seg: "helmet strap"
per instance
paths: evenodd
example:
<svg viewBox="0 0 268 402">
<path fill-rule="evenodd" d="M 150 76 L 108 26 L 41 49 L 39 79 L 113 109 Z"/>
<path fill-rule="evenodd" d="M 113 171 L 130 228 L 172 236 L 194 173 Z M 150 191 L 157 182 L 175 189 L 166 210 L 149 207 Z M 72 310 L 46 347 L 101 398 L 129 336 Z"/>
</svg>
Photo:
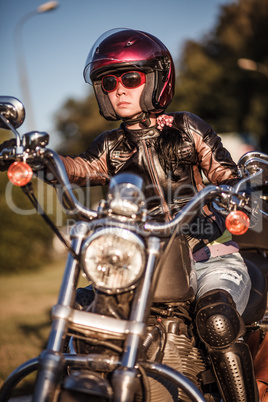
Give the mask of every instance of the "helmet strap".
<svg viewBox="0 0 268 402">
<path fill-rule="evenodd" d="M 148 112 L 141 112 L 137 117 L 132 119 L 126 118 L 127 119 L 121 118 L 123 121 L 127 126 L 131 126 L 136 124 L 138 123 L 147 128 L 148 126 L 149 128 L 151 124 L 150 115 Z"/>
</svg>

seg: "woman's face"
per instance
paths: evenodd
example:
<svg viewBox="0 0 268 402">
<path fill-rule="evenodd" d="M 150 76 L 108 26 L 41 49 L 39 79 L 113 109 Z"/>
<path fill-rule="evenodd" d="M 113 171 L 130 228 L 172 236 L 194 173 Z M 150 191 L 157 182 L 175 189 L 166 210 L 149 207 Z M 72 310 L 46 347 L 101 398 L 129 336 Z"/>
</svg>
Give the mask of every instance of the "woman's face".
<svg viewBox="0 0 268 402">
<path fill-rule="evenodd" d="M 145 83 L 136 88 L 127 88 L 123 86 L 121 82 L 118 82 L 117 88 L 113 91 L 108 93 L 109 98 L 114 109 L 117 115 L 123 118 L 131 118 L 135 117 L 142 112 L 140 105 L 140 97 L 143 90 Z"/>
</svg>

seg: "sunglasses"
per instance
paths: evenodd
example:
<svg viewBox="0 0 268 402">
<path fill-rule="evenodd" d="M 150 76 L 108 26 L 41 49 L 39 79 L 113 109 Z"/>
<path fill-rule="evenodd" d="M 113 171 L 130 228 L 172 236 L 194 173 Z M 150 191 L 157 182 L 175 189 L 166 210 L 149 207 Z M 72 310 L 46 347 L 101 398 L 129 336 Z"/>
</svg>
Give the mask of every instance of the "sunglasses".
<svg viewBox="0 0 268 402">
<path fill-rule="evenodd" d="M 131 71 L 123 73 L 120 77 L 119 75 L 119 77 L 115 75 L 107 75 L 102 78 L 102 87 L 105 92 L 113 92 L 117 87 L 119 82 L 126 88 L 131 89 L 136 88 L 140 86 L 146 82 L 146 77 L 144 73 L 143 72 L 135 71 Z"/>
</svg>

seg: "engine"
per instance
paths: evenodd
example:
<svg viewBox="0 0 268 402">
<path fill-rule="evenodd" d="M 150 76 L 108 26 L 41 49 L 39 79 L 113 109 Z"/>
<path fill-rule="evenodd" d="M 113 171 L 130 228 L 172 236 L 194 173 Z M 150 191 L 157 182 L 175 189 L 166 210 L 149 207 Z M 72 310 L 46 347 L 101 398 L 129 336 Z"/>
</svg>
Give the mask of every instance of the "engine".
<svg viewBox="0 0 268 402">
<path fill-rule="evenodd" d="M 192 381 L 198 387 L 200 387 L 200 374 L 206 371 L 205 360 L 202 353 L 198 348 L 194 346 L 194 337 L 189 332 L 189 326 L 181 319 L 176 317 L 174 318 L 157 318 L 157 324 L 148 328 L 147 335 L 143 345 L 144 358 L 153 361 L 160 362 L 171 367 L 180 372 Z M 150 389 L 151 402 L 167 402 L 176 400 L 185 401 L 190 401 L 189 397 L 186 396 L 182 390 L 178 389 L 168 381 L 161 381 L 151 374 L 147 376 L 148 380 L 148 385 Z M 139 395 L 136 400 L 138 402 L 141 400 Z"/>
</svg>

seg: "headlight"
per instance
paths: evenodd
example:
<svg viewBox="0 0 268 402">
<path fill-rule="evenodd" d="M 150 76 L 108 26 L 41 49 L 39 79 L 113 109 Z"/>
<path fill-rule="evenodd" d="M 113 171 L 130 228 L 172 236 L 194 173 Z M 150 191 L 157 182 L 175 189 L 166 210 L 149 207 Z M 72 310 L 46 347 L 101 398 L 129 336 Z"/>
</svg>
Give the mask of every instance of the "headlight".
<svg viewBox="0 0 268 402">
<path fill-rule="evenodd" d="M 137 281 L 143 273 L 146 258 L 144 242 L 138 236 L 131 232 L 125 229 L 111 227 L 111 228 L 100 229 L 87 239 L 83 246 L 82 255 L 82 259 L 83 269 L 89 280 L 91 280 L 96 288 L 110 294 L 119 293 L 135 287 Z"/>
</svg>

